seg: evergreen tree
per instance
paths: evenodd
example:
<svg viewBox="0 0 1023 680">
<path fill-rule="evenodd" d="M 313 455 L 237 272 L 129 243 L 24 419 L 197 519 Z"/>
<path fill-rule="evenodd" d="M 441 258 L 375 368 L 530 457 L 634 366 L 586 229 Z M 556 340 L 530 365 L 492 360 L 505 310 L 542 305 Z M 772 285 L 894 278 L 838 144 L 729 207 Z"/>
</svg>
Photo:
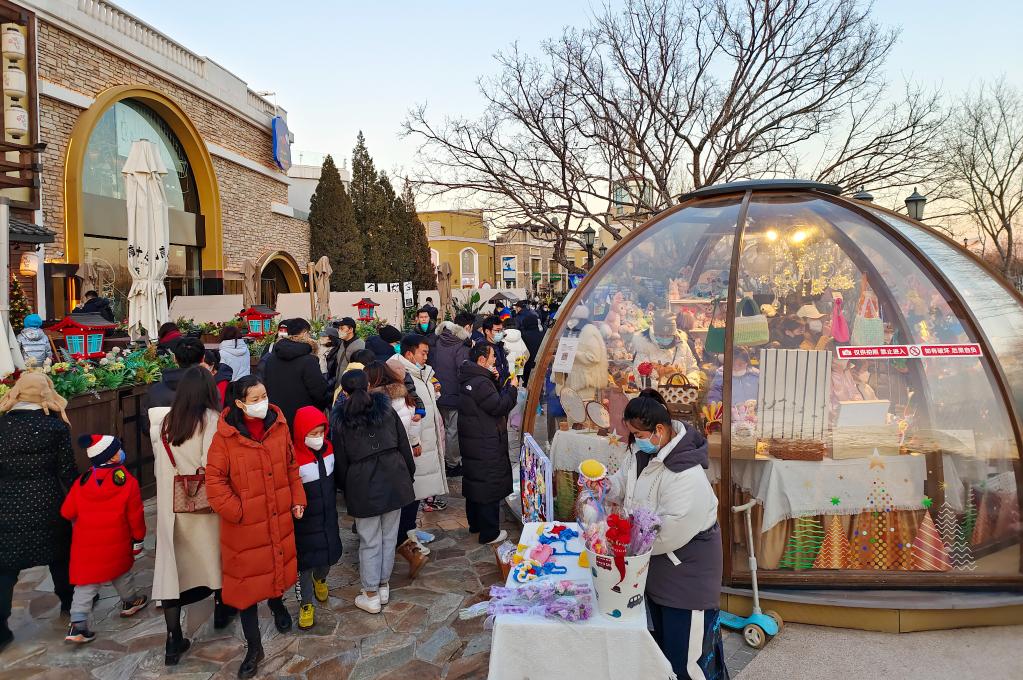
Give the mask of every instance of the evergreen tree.
<svg viewBox="0 0 1023 680">
<path fill-rule="evenodd" d="M 310 203 L 310 259 L 314 261 L 325 255 L 330 260 L 333 271 L 331 278 L 331 290 L 349 291 L 361 290 L 365 281 L 363 245 L 361 235 L 355 221 L 352 202 L 345 189 L 338 170 L 331 156 L 327 155 L 322 165 L 320 178 Z"/>
<path fill-rule="evenodd" d="M 352 155 L 352 172 L 351 195 L 355 222 L 362 238 L 366 282 L 395 282 L 394 253 L 389 222 L 393 189 L 383 173 L 378 173 L 365 145 L 365 138 L 360 131 Z"/>
<path fill-rule="evenodd" d="M 409 253 L 409 274 L 405 280 L 411 279 L 415 290 L 430 290 L 436 288 L 436 278 L 432 262 L 428 238 L 425 227 L 418 217 L 415 203 L 415 199 L 410 182 L 406 179 L 401 198 L 402 208 L 404 212 L 404 223 L 406 231 L 404 242 L 408 243 Z"/>
<path fill-rule="evenodd" d="M 32 313 L 30 306 L 18 279 L 12 274 L 10 278 L 9 291 L 9 322 L 16 333 L 21 331 L 24 326 L 24 320 L 26 316 Z"/>
</svg>

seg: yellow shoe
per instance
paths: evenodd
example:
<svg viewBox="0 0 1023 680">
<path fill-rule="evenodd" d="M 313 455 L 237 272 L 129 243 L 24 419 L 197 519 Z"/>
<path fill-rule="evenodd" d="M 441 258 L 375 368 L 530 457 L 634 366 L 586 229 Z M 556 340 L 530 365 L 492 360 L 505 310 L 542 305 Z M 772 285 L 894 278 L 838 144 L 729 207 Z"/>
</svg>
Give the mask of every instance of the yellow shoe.
<svg viewBox="0 0 1023 680">
<path fill-rule="evenodd" d="M 299 614 L 298 628 L 302 630 L 307 630 L 313 627 L 315 623 L 315 607 L 311 604 L 301 606 Z"/>
<path fill-rule="evenodd" d="M 314 578 L 313 581 L 315 598 L 320 602 L 327 602 L 329 598 L 329 589 L 326 580 L 319 580 Z"/>
</svg>

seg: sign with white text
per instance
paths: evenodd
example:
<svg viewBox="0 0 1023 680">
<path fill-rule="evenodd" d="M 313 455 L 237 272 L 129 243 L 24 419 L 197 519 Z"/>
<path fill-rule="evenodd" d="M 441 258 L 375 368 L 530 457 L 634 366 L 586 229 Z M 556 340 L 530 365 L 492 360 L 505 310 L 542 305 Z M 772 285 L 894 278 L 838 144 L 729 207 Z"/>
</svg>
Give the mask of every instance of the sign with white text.
<svg viewBox="0 0 1023 680">
<path fill-rule="evenodd" d="M 964 344 L 893 345 L 852 347 L 837 347 L 837 354 L 840 359 L 912 359 L 942 357 L 954 358 L 975 357 L 983 356 L 982 350 L 979 344 L 973 343 Z"/>
</svg>

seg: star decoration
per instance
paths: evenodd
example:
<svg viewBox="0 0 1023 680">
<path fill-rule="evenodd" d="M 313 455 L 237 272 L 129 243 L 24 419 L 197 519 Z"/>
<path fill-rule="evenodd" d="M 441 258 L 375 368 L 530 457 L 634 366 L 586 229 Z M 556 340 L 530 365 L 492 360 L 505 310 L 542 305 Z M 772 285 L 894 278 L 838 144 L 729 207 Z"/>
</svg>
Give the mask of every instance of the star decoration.
<svg viewBox="0 0 1023 680">
<path fill-rule="evenodd" d="M 831 505 L 836 506 L 840 504 L 840 498 L 836 496 L 834 496 L 830 499 Z"/>
<path fill-rule="evenodd" d="M 949 484 L 945 481 L 941 481 L 939 486 L 942 490 L 946 490 L 949 488 Z"/>
<path fill-rule="evenodd" d="M 621 441 L 619 437 L 616 432 L 612 432 L 612 433 L 608 435 L 608 441 L 611 446 L 619 446 Z"/>
<path fill-rule="evenodd" d="M 885 464 L 879 453 L 875 452 L 870 458 L 869 469 L 872 470 L 876 467 L 881 469 L 885 469 Z"/>
<path fill-rule="evenodd" d="M 924 508 L 929 509 L 933 506 L 933 499 L 925 495 L 922 499 L 921 504 Z"/>
</svg>

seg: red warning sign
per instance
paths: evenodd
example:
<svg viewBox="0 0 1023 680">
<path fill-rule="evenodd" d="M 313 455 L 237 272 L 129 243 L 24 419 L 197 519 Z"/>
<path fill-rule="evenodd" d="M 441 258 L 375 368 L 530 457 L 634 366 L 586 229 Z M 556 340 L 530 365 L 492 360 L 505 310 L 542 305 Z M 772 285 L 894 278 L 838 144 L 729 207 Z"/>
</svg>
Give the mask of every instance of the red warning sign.
<svg viewBox="0 0 1023 680">
<path fill-rule="evenodd" d="M 908 358 L 910 355 L 908 346 L 902 345 L 891 345 L 889 346 L 838 347 L 837 349 L 839 358 L 845 359 L 862 358 L 880 358 L 884 359 L 899 358 Z"/>
<path fill-rule="evenodd" d="M 838 347 L 837 352 L 839 358 L 846 359 L 864 358 L 869 359 L 930 358 L 935 357 L 979 357 L 983 355 L 980 345 L 975 343 L 966 344 L 918 345 L 890 345 L 886 346 Z"/>
</svg>

